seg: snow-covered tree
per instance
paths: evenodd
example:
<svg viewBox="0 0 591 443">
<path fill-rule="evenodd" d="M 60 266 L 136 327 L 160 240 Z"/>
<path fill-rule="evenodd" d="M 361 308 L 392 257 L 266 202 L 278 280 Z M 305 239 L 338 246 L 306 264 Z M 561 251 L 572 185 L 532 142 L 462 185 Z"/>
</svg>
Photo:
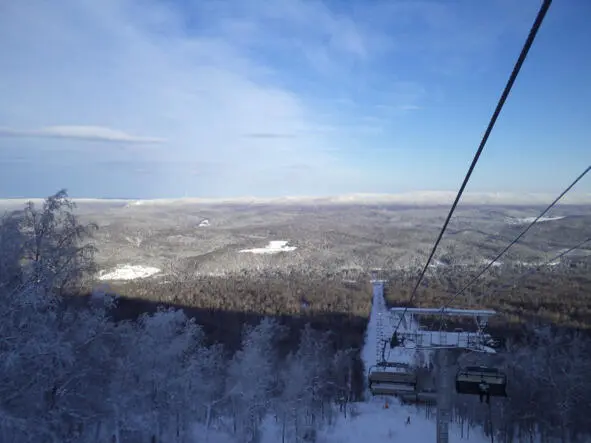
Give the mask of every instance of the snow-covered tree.
<svg viewBox="0 0 591 443">
<path fill-rule="evenodd" d="M 82 224 L 74 213 L 75 203 L 70 200 L 64 189 L 46 199 L 41 209 L 37 209 L 32 202 L 27 203 L 20 220 L 21 233 L 26 237 L 23 246 L 23 257 L 27 264 L 28 277 L 34 281 L 43 284 L 46 290 L 54 290 L 59 293 L 75 285 L 85 273 L 92 271 L 94 267 L 93 255 L 96 249 L 86 241 L 98 227 L 94 224 Z"/>
<path fill-rule="evenodd" d="M 121 350 L 116 357 L 117 361 L 117 377 L 112 386 L 112 410 L 115 417 L 115 435 L 119 437 L 122 432 L 143 433 L 159 441 L 166 436 L 170 438 L 172 432 L 179 435 L 188 432 L 187 416 L 179 413 L 187 408 L 189 400 L 185 394 L 189 381 L 188 377 L 192 354 L 198 349 L 202 338 L 201 329 L 180 310 L 161 310 L 155 314 L 142 316 L 136 324 L 129 325 L 125 328 Z"/>
<path fill-rule="evenodd" d="M 315 331 L 310 325 L 306 325 L 301 335 L 300 342 L 297 352 L 288 355 L 283 369 L 280 374 L 281 386 L 281 393 L 274 403 L 275 412 L 281 424 L 281 437 L 283 442 L 290 441 L 298 442 L 314 440 L 317 428 L 322 424 L 324 418 L 332 417 L 331 404 L 339 394 L 338 389 L 338 374 L 342 375 L 342 369 L 334 366 L 344 362 L 342 355 L 335 356 L 330 344 L 328 334 Z"/>
<path fill-rule="evenodd" d="M 224 408 L 229 397 L 225 392 L 226 372 L 226 357 L 224 348 L 220 345 L 207 346 L 200 346 L 191 357 L 191 362 L 187 369 L 185 391 L 187 406 L 184 413 L 190 414 L 191 418 L 201 423 L 205 429 L 204 442 L 208 442 L 210 430 L 218 424 L 219 419 L 223 416 Z"/>
<path fill-rule="evenodd" d="M 281 329 L 276 321 L 265 317 L 256 327 L 246 329 L 242 343 L 242 349 L 236 352 L 229 366 L 227 382 L 227 393 L 233 418 L 233 430 L 241 442 L 256 442 L 260 437 L 260 424 L 271 403 L 271 398 L 276 391 L 278 362 L 275 344 L 280 335 Z"/>
<path fill-rule="evenodd" d="M 83 310 L 64 307 L 55 296 L 49 296 L 35 285 L 29 284 L 20 290 L 2 293 L 0 304 L 0 333 L 2 337 L 0 341 L 0 428 L 5 441 L 64 441 L 82 432 L 84 428 L 104 413 L 105 401 L 98 387 L 107 384 L 110 365 L 108 340 L 113 330 L 104 310 Z"/>
<path fill-rule="evenodd" d="M 21 265 L 20 261 L 22 257 L 24 242 L 23 236 L 19 227 L 20 219 L 15 212 L 11 214 L 6 214 L 0 218 L 0 288 L 5 288 L 12 289 L 22 282 L 22 278 Z"/>
</svg>

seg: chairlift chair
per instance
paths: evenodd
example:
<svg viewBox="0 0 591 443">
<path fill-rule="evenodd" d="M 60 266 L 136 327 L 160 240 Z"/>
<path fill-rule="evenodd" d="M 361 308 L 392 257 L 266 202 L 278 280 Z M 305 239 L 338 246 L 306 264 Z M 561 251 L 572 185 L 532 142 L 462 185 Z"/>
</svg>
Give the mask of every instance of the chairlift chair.
<svg viewBox="0 0 591 443">
<path fill-rule="evenodd" d="M 488 403 L 489 397 L 507 397 L 506 389 L 507 379 L 505 374 L 498 369 L 484 366 L 470 366 L 459 370 L 456 376 L 456 392 L 460 394 L 479 395 L 482 399 L 485 395 Z"/>
<path fill-rule="evenodd" d="M 369 388 L 372 395 L 395 395 L 412 394 L 416 393 L 417 377 L 415 373 L 406 364 L 389 362 L 382 362 L 370 367 L 368 375 Z"/>
</svg>

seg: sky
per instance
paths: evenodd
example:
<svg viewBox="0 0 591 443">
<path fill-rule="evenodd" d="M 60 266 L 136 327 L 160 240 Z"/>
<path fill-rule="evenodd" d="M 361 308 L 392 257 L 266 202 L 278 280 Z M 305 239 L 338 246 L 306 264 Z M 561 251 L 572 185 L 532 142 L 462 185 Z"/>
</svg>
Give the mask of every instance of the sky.
<svg viewBox="0 0 591 443">
<path fill-rule="evenodd" d="M 0 3 L 0 197 L 44 197 L 66 187 L 70 196 L 103 198 L 256 197 L 337 195 L 351 193 L 393 193 L 429 190 L 458 190 L 539 8 L 541 0 L 491 0 L 483 3 L 470 0 L 234 0 L 31 0 Z M 587 0 L 554 1 L 468 185 L 467 192 L 540 192 L 557 194 L 591 163 L 591 85 L 591 29 L 587 26 L 591 5 Z M 591 192 L 591 177 L 585 177 L 572 192 Z"/>
</svg>

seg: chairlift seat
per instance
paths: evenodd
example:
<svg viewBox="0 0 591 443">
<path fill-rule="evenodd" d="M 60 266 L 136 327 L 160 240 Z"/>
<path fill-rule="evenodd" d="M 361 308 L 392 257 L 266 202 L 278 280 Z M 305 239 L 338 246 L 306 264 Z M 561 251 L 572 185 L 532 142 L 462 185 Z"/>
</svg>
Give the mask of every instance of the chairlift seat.
<svg viewBox="0 0 591 443">
<path fill-rule="evenodd" d="M 383 372 L 374 372 L 369 374 L 370 383 L 373 382 L 393 383 L 416 384 L 417 379 L 416 375 L 411 373 L 399 372 Z"/>
<path fill-rule="evenodd" d="M 369 388 L 373 395 L 392 395 L 416 393 L 417 378 L 416 374 L 408 368 L 407 364 L 383 362 L 370 368 L 368 376 Z"/>
<path fill-rule="evenodd" d="M 461 394 L 479 395 L 486 391 L 491 396 L 502 397 L 506 397 L 506 375 L 496 368 L 485 367 L 483 366 L 476 367 L 472 366 L 459 370 L 456 376 L 456 391 Z"/>
<path fill-rule="evenodd" d="M 383 383 L 375 382 L 370 384 L 370 392 L 374 395 L 391 395 L 414 394 L 415 392 L 415 385 L 401 384 Z"/>
</svg>

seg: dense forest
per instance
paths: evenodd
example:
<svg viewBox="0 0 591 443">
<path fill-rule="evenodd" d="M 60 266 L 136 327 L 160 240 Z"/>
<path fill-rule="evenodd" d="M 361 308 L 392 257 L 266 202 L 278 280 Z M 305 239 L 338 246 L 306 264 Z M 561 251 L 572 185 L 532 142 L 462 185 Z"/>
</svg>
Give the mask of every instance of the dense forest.
<svg viewBox="0 0 591 443">
<path fill-rule="evenodd" d="M 48 198 L 40 209 L 29 203 L 24 209 L 4 215 L 0 223 L 0 365 L 0 442 L 185 442 L 206 441 L 218 431 L 240 442 L 259 442 L 263 421 L 271 416 L 278 428 L 277 442 L 314 441 L 318 430 L 350 412 L 348 405 L 364 397 L 363 367 L 359 357 L 370 308 L 370 291 L 365 273 L 359 270 L 337 275 L 310 275 L 286 271 L 265 276 L 238 275 L 233 278 L 189 279 L 179 274 L 158 285 L 143 280 L 112 287 L 107 292 L 90 284 L 96 271 L 90 239 L 98 226 L 81 223 L 65 191 Z M 469 432 L 470 425 L 478 425 L 498 441 L 586 442 L 591 436 L 591 387 L 587 375 L 591 365 L 591 342 L 588 332 L 590 304 L 586 291 L 589 276 L 585 264 L 572 266 L 568 263 L 554 270 L 550 286 L 533 276 L 527 291 L 503 287 L 494 274 L 460 301 L 460 305 L 479 306 L 478 295 L 490 290 L 506 291 L 492 303 L 504 315 L 490 328 L 504 335 L 505 349 L 493 359 L 509 376 L 508 399 L 493 399 L 490 409 L 475 398 L 455 395 L 453 419 Z M 421 300 L 440 301 L 470 277 L 457 272 L 428 275 L 428 286 L 421 290 Z M 388 301 L 401 305 L 420 267 L 416 266 L 388 274 Z M 458 355 L 457 365 L 480 361 L 483 356 Z M 433 406 L 421 406 L 426 414 L 433 414 Z"/>
</svg>

